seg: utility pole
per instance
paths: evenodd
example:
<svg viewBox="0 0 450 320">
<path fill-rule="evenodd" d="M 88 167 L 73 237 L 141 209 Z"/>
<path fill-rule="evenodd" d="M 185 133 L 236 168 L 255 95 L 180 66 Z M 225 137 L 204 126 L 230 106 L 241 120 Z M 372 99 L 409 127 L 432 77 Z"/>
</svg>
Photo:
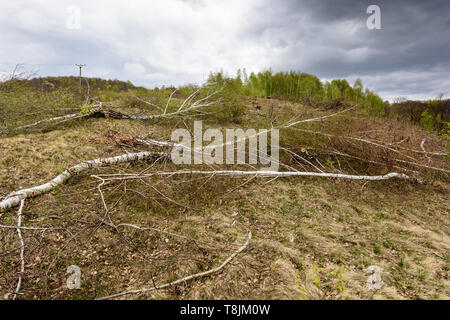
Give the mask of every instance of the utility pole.
<svg viewBox="0 0 450 320">
<path fill-rule="evenodd" d="M 75 65 L 79 67 L 79 89 L 80 95 L 81 97 L 82 89 L 82 68 L 86 66 L 86 64 L 77 64 Z"/>
</svg>

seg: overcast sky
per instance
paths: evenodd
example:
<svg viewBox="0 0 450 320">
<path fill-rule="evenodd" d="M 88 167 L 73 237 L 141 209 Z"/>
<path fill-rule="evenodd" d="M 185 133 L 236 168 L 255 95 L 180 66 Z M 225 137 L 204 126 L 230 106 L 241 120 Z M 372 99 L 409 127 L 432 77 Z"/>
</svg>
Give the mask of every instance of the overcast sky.
<svg viewBox="0 0 450 320">
<path fill-rule="evenodd" d="M 246 68 L 248 72 L 259 71 L 270 68 L 274 71 L 300 70 L 316 75 L 322 79 L 347 78 L 352 84 L 358 76 L 365 85 L 387 99 L 403 96 L 420 99 L 435 98 L 440 92 L 450 98 L 450 0 L 415 1 L 409 0 L 384 1 L 368 0 L 272 0 L 229 0 L 225 1 L 195 0 L 152 1 L 146 0 L 91 0 L 87 1 L 43 0 L 0 0 L 0 71 L 10 71 L 15 63 L 28 63 L 27 68 L 38 69 L 41 76 L 78 74 L 74 63 L 86 63 L 86 76 L 125 80 L 149 87 L 203 82 L 210 71 L 223 70 L 233 75 L 238 68 Z M 368 30 L 366 8 L 373 3 L 381 8 L 381 29 Z"/>
</svg>

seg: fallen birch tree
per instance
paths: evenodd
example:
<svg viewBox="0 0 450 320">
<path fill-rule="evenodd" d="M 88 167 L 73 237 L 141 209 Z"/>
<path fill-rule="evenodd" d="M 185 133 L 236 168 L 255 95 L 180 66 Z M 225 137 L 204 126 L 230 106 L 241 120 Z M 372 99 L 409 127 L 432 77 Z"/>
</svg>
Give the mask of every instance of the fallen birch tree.
<svg viewBox="0 0 450 320">
<path fill-rule="evenodd" d="M 102 113 L 103 111 L 101 103 L 100 104 L 94 105 L 91 112 L 87 113 L 82 113 L 80 112 L 57 117 L 50 118 L 42 120 L 29 124 L 17 127 L 10 129 L 2 129 L 1 131 L 2 133 L 6 133 L 14 131 L 17 131 L 25 129 L 29 129 L 40 125 L 46 123 L 62 123 L 67 121 L 72 120 L 91 117 L 91 116 Z"/>
<path fill-rule="evenodd" d="M 37 196 L 50 191 L 54 188 L 65 183 L 67 181 L 74 176 L 90 169 L 102 167 L 109 165 L 113 165 L 117 164 L 130 162 L 152 158 L 159 158 L 166 155 L 162 153 L 148 152 L 141 152 L 137 153 L 129 153 L 114 157 L 106 158 L 102 158 L 86 161 L 78 164 L 66 170 L 47 183 L 38 186 L 20 190 L 9 194 L 5 199 L 0 202 L 0 212 L 18 205 L 22 200 Z"/>
<path fill-rule="evenodd" d="M 301 172 L 271 171 L 219 170 L 208 170 L 204 171 L 194 170 L 190 171 L 185 170 L 181 171 L 162 171 L 149 174 L 137 175 L 116 175 L 112 176 L 98 175 L 100 177 L 107 177 L 105 180 L 141 179 L 147 177 L 158 175 L 184 175 L 191 174 L 206 175 L 210 174 L 219 175 L 251 175 L 267 177 L 285 177 L 300 176 L 334 178 L 356 180 L 377 181 L 393 179 L 394 178 L 406 180 L 415 183 L 424 183 L 423 180 L 411 177 L 405 174 L 394 172 L 383 175 L 369 176 L 371 175 L 353 175 L 334 173 Z M 165 153 L 143 152 L 138 153 L 126 154 L 120 156 L 109 158 L 90 160 L 79 164 L 68 169 L 47 183 L 38 186 L 20 190 L 12 193 L 0 202 L 0 211 L 3 211 L 19 204 L 22 200 L 40 195 L 50 191 L 57 186 L 61 185 L 75 175 L 93 168 L 103 167 L 103 166 L 142 160 L 154 157 L 161 157 L 166 155 Z"/>
<path fill-rule="evenodd" d="M 166 156 L 166 153 L 143 152 L 137 153 L 128 153 L 123 155 L 110 158 L 98 159 L 83 162 L 68 169 L 47 183 L 37 186 L 13 192 L 0 202 L 0 211 L 3 211 L 19 204 L 21 200 L 36 196 L 50 191 L 54 188 L 64 183 L 74 175 L 92 168 L 97 168 L 107 165 L 111 165 L 147 159 L 153 157 L 159 157 Z M 416 183 L 424 183 L 424 180 L 414 178 L 402 173 L 393 172 L 383 175 L 377 175 L 373 176 L 365 175 L 351 175 L 339 173 L 288 171 L 263 171 L 253 170 L 249 171 L 229 170 L 199 171 L 189 171 L 159 172 L 150 175 L 195 174 L 236 175 L 244 175 L 267 176 L 277 177 L 300 176 L 335 178 L 355 180 L 378 181 L 396 178 L 410 181 Z M 136 141 L 142 144 L 176 148 L 179 147 L 191 149 L 185 146 L 171 142 L 148 139 L 137 138 Z M 315 118 L 300 120 L 292 122 L 280 127 L 281 128 L 290 128 L 297 124 L 309 122 L 320 121 L 340 114 L 351 110 L 351 108 L 333 114 Z M 189 96 L 179 108 L 181 110 L 189 110 L 200 105 L 195 104 L 186 109 L 182 109 L 187 100 L 191 98 Z M 259 135 L 270 130 L 263 130 L 255 135 Z M 100 103 L 99 108 L 96 112 L 103 112 Z M 165 110 L 160 116 L 164 116 L 168 115 Z M 142 178 L 146 175 L 140 175 L 136 177 Z M 178 111 L 172 114 L 178 113 Z M 119 179 L 118 177 L 113 179 Z"/>
<path fill-rule="evenodd" d="M 248 175 L 270 177 L 286 177 L 301 176 L 334 178 L 354 180 L 379 181 L 396 178 L 405 180 L 415 183 L 425 183 L 420 179 L 414 178 L 402 173 L 393 172 L 383 175 L 353 175 L 341 173 L 329 173 L 318 170 L 321 172 L 298 171 L 289 167 L 285 166 L 290 171 L 238 170 L 213 170 L 205 171 L 198 170 L 162 171 L 144 175 L 126 176 L 117 175 L 107 178 L 111 180 L 141 178 L 156 175 L 172 175 L 189 174 L 206 175 L 210 174 L 219 175 Z M 0 212 L 16 206 L 23 200 L 43 194 L 64 183 L 75 175 L 90 169 L 151 158 L 167 156 L 167 153 L 143 152 L 129 153 L 114 157 L 85 161 L 68 169 L 50 181 L 41 185 L 13 192 L 0 202 Z M 122 119 L 144 120 L 176 116 L 196 109 L 213 105 L 218 101 L 209 101 L 218 91 L 194 102 L 192 100 L 198 92 L 197 90 L 182 102 L 176 112 L 167 113 L 168 107 L 174 93 L 172 93 L 164 109 L 160 107 L 161 113 L 149 116 L 133 116 L 110 110 L 104 110 L 101 102 L 95 105 L 87 112 L 74 114 L 42 120 L 28 125 L 16 128 L 16 130 L 30 128 L 46 122 L 61 122 L 84 117 L 101 116 Z M 137 137 L 136 142 L 149 146 L 157 146 L 162 147 L 191 149 L 183 145 L 166 141 L 159 141 L 151 139 Z M 298 124 L 321 121 L 338 115 L 353 109 L 349 108 L 332 114 L 314 118 L 292 121 L 278 128 L 282 129 L 291 128 Z M 384 146 L 365 139 L 350 137 L 342 137 L 348 139 L 355 140 L 385 148 L 393 152 L 399 152 L 391 147 Z M 313 131 L 298 129 L 303 131 L 332 137 L 332 135 Z M 266 133 L 271 130 L 263 130 L 255 135 Z M 448 170 L 424 166 L 428 168 L 437 169 L 447 172 Z M 411 162 L 406 162 L 412 164 L 421 165 Z"/>
<path fill-rule="evenodd" d="M 29 124 L 9 129 L 8 128 L 0 129 L 0 133 L 7 133 L 35 127 L 47 123 L 54 123 L 58 124 L 77 119 L 97 117 L 102 117 L 116 119 L 143 120 L 152 120 L 164 118 L 169 118 L 187 114 L 194 111 L 213 106 L 219 103 L 221 99 L 211 100 L 212 97 L 218 94 L 220 90 L 215 91 L 203 98 L 193 101 L 193 99 L 198 93 L 200 89 L 199 89 L 182 102 L 176 111 L 168 112 L 168 108 L 173 95 L 176 91 L 176 90 L 171 94 L 164 109 L 143 100 L 140 100 L 156 107 L 160 110 L 162 110 L 161 113 L 152 115 L 131 115 L 110 109 L 104 109 L 101 102 L 99 102 L 85 110 L 81 110 L 77 113 L 69 114 L 62 116 L 45 119 Z"/>
<path fill-rule="evenodd" d="M 336 178 L 354 180 L 379 181 L 392 179 L 395 178 L 409 181 L 413 183 L 425 184 L 424 180 L 412 177 L 402 173 L 393 172 L 383 175 L 354 175 L 335 173 L 311 172 L 306 172 L 296 171 L 292 172 L 288 171 L 272 171 L 258 170 L 254 171 L 246 170 L 181 170 L 179 171 L 163 171 L 139 175 L 123 175 L 117 174 L 109 176 L 110 175 L 97 175 L 105 180 L 118 180 L 141 179 L 147 177 L 167 175 L 169 176 L 178 175 L 225 175 L 229 176 L 234 175 L 240 176 L 252 175 L 266 177 L 292 177 L 296 176 L 309 177 L 313 177 Z"/>
</svg>

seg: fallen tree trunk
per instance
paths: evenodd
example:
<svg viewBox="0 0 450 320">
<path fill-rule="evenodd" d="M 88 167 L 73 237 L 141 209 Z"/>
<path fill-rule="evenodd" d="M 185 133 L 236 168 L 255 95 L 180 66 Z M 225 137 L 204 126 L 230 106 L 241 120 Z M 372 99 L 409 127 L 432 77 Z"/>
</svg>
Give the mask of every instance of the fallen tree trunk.
<svg viewBox="0 0 450 320">
<path fill-rule="evenodd" d="M 29 124 L 17 127 L 10 129 L 2 129 L 0 132 L 3 133 L 7 133 L 12 131 L 16 131 L 35 127 L 45 123 L 52 123 L 50 122 L 62 123 L 71 120 L 94 117 L 99 116 L 104 116 L 104 113 L 101 102 L 100 104 L 94 105 L 91 111 L 87 113 L 82 113 L 80 112 L 72 114 L 50 118 L 42 120 Z"/>
<path fill-rule="evenodd" d="M 132 153 L 110 158 L 97 159 L 84 162 L 70 168 L 50 181 L 42 185 L 14 192 L 7 196 L 4 200 L 0 202 L 0 211 L 3 211 L 19 204 L 22 200 L 42 194 L 50 191 L 55 187 L 64 183 L 73 176 L 81 172 L 94 168 L 121 163 L 130 162 L 138 160 L 142 160 L 154 157 L 159 157 L 166 156 L 166 153 L 142 152 L 140 153 Z M 205 175 L 209 174 L 218 175 L 247 175 L 279 177 L 304 176 L 314 177 L 337 178 L 355 180 L 378 181 L 393 179 L 394 178 L 406 180 L 415 183 L 425 183 L 425 181 L 420 179 L 414 178 L 402 173 L 393 172 L 388 174 L 375 176 L 359 175 L 353 175 L 333 173 L 299 172 L 264 171 L 222 170 L 215 170 L 205 171 L 195 170 L 191 171 L 184 170 L 180 171 L 158 172 L 149 174 L 137 175 L 114 175 L 104 180 L 117 180 L 140 179 L 147 177 L 158 175 L 165 175 L 198 174 Z M 109 175 L 100 175 L 106 177 Z"/>
<path fill-rule="evenodd" d="M 171 113 L 163 114 L 159 114 L 146 116 L 134 115 L 130 115 L 117 111 L 109 109 L 103 109 L 101 104 L 94 107 L 91 112 L 87 113 L 80 113 L 70 114 L 62 116 L 41 120 L 34 123 L 10 129 L 6 128 L 0 129 L 0 133 L 7 133 L 13 131 L 17 131 L 32 128 L 40 125 L 46 123 L 62 123 L 71 120 L 86 118 L 102 117 L 107 118 L 118 119 L 141 120 L 150 120 L 162 118 L 167 118 L 176 116 L 199 108 L 204 107 L 204 105 L 191 108 Z"/>
<path fill-rule="evenodd" d="M 49 182 L 42 185 L 31 188 L 21 190 L 8 195 L 4 200 L 0 202 L 0 211 L 3 211 L 19 204 L 21 200 L 39 195 L 53 189 L 54 187 L 62 184 L 74 175 L 87 169 L 99 167 L 106 165 L 142 160 L 156 155 L 159 157 L 168 155 L 163 153 L 143 152 L 139 153 L 127 154 L 111 158 L 90 160 L 79 164 L 67 170 Z M 188 171 L 160 172 L 149 175 L 180 174 L 204 174 L 227 175 L 253 175 L 281 177 L 292 176 L 306 176 L 360 180 L 374 181 L 385 180 L 395 178 L 407 180 L 416 183 L 424 183 L 423 180 L 414 178 L 404 174 L 395 172 L 384 175 L 373 176 L 361 175 L 351 175 L 336 173 L 328 173 L 322 172 L 318 173 L 312 172 L 287 171 L 283 172 L 277 171 L 249 171 L 227 170 L 219 170 L 215 171 Z M 103 110 L 100 102 L 92 113 L 91 111 L 87 116 L 102 116 L 116 118 L 138 119 L 138 117 L 129 116 L 116 111 L 107 110 Z M 190 148 L 171 142 L 159 141 L 148 139 L 137 138 L 136 141 L 145 144 L 172 147 L 182 147 L 190 150 Z M 316 118 L 297 121 L 284 126 L 281 128 L 287 128 L 300 123 L 312 121 L 320 121 L 326 118 L 340 114 L 349 110 L 349 109 L 330 115 Z M 179 114 L 178 110 L 177 112 L 169 114 L 164 113 L 159 115 L 155 115 L 155 118 Z M 187 111 L 200 106 L 196 105 L 189 108 L 180 111 Z M 113 178 L 116 179 L 130 179 L 132 175 L 129 175 L 125 178 Z M 141 178 L 147 175 L 140 175 L 136 178 Z"/>
<path fill-rule="evenodd" d="M 176 171 L 158 172 L 140 175 L 116 175 L 108 177 L 108 175 L 98 175 L 108 180 L 116 180 L 139 179 L 159 175 L 181 175 L 194 174 L 205 175 L 209 174 L 216 175 L 251 175 L 273 177 L 280 177 L 303 176 L 314 177 L 337 178 L 355 180 L 378 181 L 393 179 L 394 178 L 401 179 L 416 183 L 425 184 L 424 180 L 408 176 L 406 174 L 394 172 L 383 175 L 370 176 L 366 175 L 352 175 L 336 173 L 329 173 L 303 172 L 297 171 L 293 172 L 289 171 L 267 171 L 263 170 L 257 171 L 235 170 L 207 170 L 203 171 L 199 170 L 182 170 L 180 171 Z"/>
<path fill-rule="evenodd" d="M 207 100 L 217 93 L 217 91 L 195 102 L 191 103 L 190 100 L 193 96 L 188 97 L 180 106 L 177 111 L 167 113 L 167 109 L 172 96 L 176 92 L 173 92 L 168 101 L 165 109 L 161 114 L 147 115 L 130 115 L 114 110 L 107 110 L 103 109 L 101 101 L 86 112 L 81 112 L 73 114 L 41 120 L 34 123 L 10 129 L 6 128 L 0 129 L 0 133 L 7 133 L 13 131 L 35 127 L 41 124 L 53 122 L 60 123 L 70 120 L 75 119 L 97 117 L 101 117 L 117 119 L 144 120 L 148 120 L 173 117 L 194 111 L 198 111 L 199 109 L 212 106 L 219 102 Z"/>
<path fill-rule="evenodd" d="M 141 152 L 137 153 L 131 153 L 109 158 L 101 158 L 80 163 L 68 169 L 50 181 L 44 184 L 35 187 L 24 189 L 14 192 L 7 196 L 4 200 L 0 202 L 0 212 L 18 205 L 22 200 L 40 195 L 50 191 L 57 186 L 61 185 L 75 175 L 93 168 L 102 167 L 106 165 L 110 165 L 148 159 L 151 158 L 157 158 L 167 155 L 163 153 L 147 152 Z"/>
</svg>

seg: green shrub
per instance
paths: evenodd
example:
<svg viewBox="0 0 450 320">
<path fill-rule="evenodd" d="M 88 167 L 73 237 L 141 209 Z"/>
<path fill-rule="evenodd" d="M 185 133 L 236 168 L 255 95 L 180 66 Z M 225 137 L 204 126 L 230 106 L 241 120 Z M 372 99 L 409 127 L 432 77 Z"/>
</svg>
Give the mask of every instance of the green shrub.
<svg viewBox="0 0 450 320">
<path fill-rule="evenodd" d="M 219 100 L 217 104 L 208 108 L 207 112 L 211 113 L 219 122 L 227 122 L 240 123 L 246 110 L 246 106 L 243 101 L 243 97 L 241 96 L 242 86 L 242 82 L 239 77 L 235 78 L 228 77 L 222 72 L 218 72 L 216 73 L 211 73 L 204 89 L 200 92 L 200 96 L 206 96 L 214 92 L 218 92 L 210 99 L 215 100 Z"/>
<path fill-rule="evenodd" d="M 432 115 L 430 114 L 428 108 L 421 113 L 420 124 L 421 127 L 426 130 L 431 131 L 434 129 L 434 120 Z"/>
<path fill-rule="evenodd" d="M 389 114 L 397 118 L 407 120 L 419 125 L 426 130 L 435 130 L 445 134 L 446 128 L 446 124 L 450 119 L 450 98 L 445 100 L 414 101 L 409 100 L 396 103 L 389 106 Z"/>
</svg>

